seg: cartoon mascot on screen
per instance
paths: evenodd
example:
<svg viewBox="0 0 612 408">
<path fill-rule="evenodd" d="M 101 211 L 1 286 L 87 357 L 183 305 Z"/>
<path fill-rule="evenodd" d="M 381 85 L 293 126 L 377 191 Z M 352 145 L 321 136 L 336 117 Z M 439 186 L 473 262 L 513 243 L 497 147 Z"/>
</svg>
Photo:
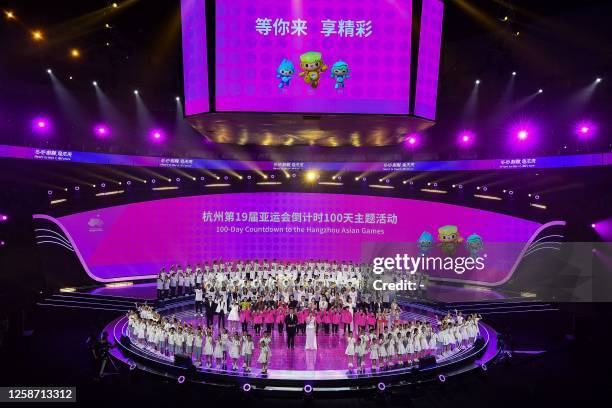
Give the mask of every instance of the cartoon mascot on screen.
<svg viewBox="0 0 612 408">
<path fill-rule="evenodd" d="M 344 89 L 346 79 L 350 77 L 349 68 L 347 63 L 343 61 L 337 61 L 332 65 L 331 72 L 331 78 L 335 79 L 336 83 L 335 84 L 335 89 Z"/>
<path fill-rule="evenodd" d="M 277 78 L 281 79 L 277 87 L 280 88 L 289 87 L 292 78 L 295 72 L 295 68 L 293 63 L 289 60 L 283 59 L 277 69 Z"/>
<path fill-rule="evenodd" d="M 439 241 L 438 246 L 443 253 L 448 256 L 455 256 L 459 244 L 463 242 L 463 238 L 459 234 L 457 226 L 449 225 L 438 228 L 438 239 Z"/>
<path fill-rule="evenodd" d="M 303 71 L 298 75 L 304 77 L 305 83 L 309 84 L 315 90 L 318 86 L 321 75 L 320 75 L 323 71 L 327 70 L 327 65 L 323 62 L 321 53 L 312 51 L 304 53 L 300 57 L 300 66 Z"/>
</svg>

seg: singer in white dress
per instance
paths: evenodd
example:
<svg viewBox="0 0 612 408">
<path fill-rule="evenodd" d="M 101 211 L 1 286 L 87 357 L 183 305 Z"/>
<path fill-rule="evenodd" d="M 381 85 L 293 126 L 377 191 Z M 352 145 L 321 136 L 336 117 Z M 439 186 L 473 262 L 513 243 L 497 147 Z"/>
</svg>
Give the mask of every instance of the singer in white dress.
<svg viewBox="0 0 612 408">
<path fill-rule="evenodd" d="M 306 339 L 305 350 L 317 350 L 316 326 L 315 316 L 310 314 L 307 318 L 306 331 Z"/>
</svg>

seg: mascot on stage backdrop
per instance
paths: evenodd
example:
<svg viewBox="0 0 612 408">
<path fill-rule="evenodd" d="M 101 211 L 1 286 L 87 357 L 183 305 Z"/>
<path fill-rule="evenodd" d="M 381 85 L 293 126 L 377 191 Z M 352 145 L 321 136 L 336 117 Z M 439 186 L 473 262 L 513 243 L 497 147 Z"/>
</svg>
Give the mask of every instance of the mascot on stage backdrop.
<svg viewBox="0 0 612 408">
<path fill-rule="evenodd" d="M 419 250 L 419 255 L 423 256 L 427 256 L 432 249 L 434 243 L 434 239 L 432 234 L 426 231 L 424 231 L 420 236 L 417 242 L 417 246 Z"/>
<path fill-rule="evenodd" d="M 463 240 L 458 231 L 458 226 L 448 225 L 438 228 L 438 239 L 439 241 L 438 246 L 443 253 L 448 256 L 454 256 L 459 245 Z"/>
<path fill-rule="evenodd" d="M 465 245 L 470 254 L 470 257 L 474 259 L 479 257 L 480 252 L 483 248 L 483 243 L 482 239 L 479 235 L 475 234 L 471 234 L 471 235 L 467 237 Z"/>
</svg>

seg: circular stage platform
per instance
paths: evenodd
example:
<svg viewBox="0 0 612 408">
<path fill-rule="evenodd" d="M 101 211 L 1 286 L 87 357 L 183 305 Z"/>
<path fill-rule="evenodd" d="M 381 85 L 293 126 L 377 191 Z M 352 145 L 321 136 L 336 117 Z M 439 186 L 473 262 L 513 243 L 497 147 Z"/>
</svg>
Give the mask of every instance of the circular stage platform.
<svg viewBox="0 0 612 408">
<path fill-rule="evenodd" d="M 243 387 L 250 390 L 267 391 L 303 391 L 305 386 L 313 391 L 354 391 L 407 385 L 432 381 L 443 381 L 447 378 L 474 370 L 482 370 L 499 353 L 496 331 L 486 324 L 480 323 L 481 336 L 472 347 L 455 352 L 427 365 L 406 367 L 400 366 L 384 370 L 372 371 L 368 355 L 364 358 L 366 366 L 365 373 L 349 372 L 345 355 L 346 341 L 341 329 L 339 334 L 326 334 L 321 330 L 317 334 L 318 350 L 304 350 L 305 335 L 296 334 L 294 350 L 287 349 L 285 335 L 273 330 L 272 354 L 267 375 L 262 375 L 257 360 L 259 350 L 254 350 L 252 372 L 246 373 L 241 369 L 235 371 L 229 369 L 198 367 L 186 367 L 175 363 L 174 359 L 134 344 L 127 337 L 127 317 L 123 316 L 109 323 L 105 329 L 109 334 L 109 338 L 116 346 L 111 351 L 113 357 L 133 369 L 139 369 L 152 374 L 175 379 L 180 382 L 186 381 L 211 385 Z M 442 315 L 441 311 L 420 305 L 402 304 L 402 319 L 435 321 L 435 314 Z M 205 319 L 195 317 L 192 303 L 157 310 L 164 316 L 173 315 L 184 322 L 205 325 Z M 254 335 L 256 345 L 259 337 Z"/>
</svg>

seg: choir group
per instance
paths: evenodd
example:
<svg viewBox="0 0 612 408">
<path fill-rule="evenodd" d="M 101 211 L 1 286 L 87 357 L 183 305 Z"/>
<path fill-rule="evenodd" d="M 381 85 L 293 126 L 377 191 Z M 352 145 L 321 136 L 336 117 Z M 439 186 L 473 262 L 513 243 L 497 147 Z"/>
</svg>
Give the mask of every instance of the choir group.
<svg viewBox="0 0 612 408">
<path fill-rule="evenodd" d="M 306 326 L 311 324 L 316 332 L 339 336 L 341 329 L 346 342 L 345 354 L 349 370 L 364 372 L 368 360 L 372 371 L 388 369 L 397 366 L 408 366 L 429 355 L 443 357 L 470 346 L 479 335 L 479 315 L 463 316 L 459 311 L 432 322 L 403 320 L 397 303 L 377 294 L 361 292 L 363 265 L 320 261 L 288 263 L 250 261 L 234 263 L 215 262 L 194 268 L 175 266 L 160 272 L 158 283 L 175 279 L 178 289 L 173 290 L 171 285 L 169 295 L 191 292 L 195 293 L 195 323 L 184 322 L 173 316 L 162 316 L 150 306 L 142 305 L 128 313 L 128 333 L 134 344 L 170 358 L 179 353 L 190 356 L 196 365 L 225 370 L 231 361 L 231 369 L 237 371 L 241 360 L 244 372 L 250 372 L 254 354 L 258 353 L 257 361 L 261 366 L 262 375 L 266 373 L 271 356 L 272 331 L 277 330 L 281 339 L 284 331 L 290 336 L 307 331 Z"/>
</svg>

